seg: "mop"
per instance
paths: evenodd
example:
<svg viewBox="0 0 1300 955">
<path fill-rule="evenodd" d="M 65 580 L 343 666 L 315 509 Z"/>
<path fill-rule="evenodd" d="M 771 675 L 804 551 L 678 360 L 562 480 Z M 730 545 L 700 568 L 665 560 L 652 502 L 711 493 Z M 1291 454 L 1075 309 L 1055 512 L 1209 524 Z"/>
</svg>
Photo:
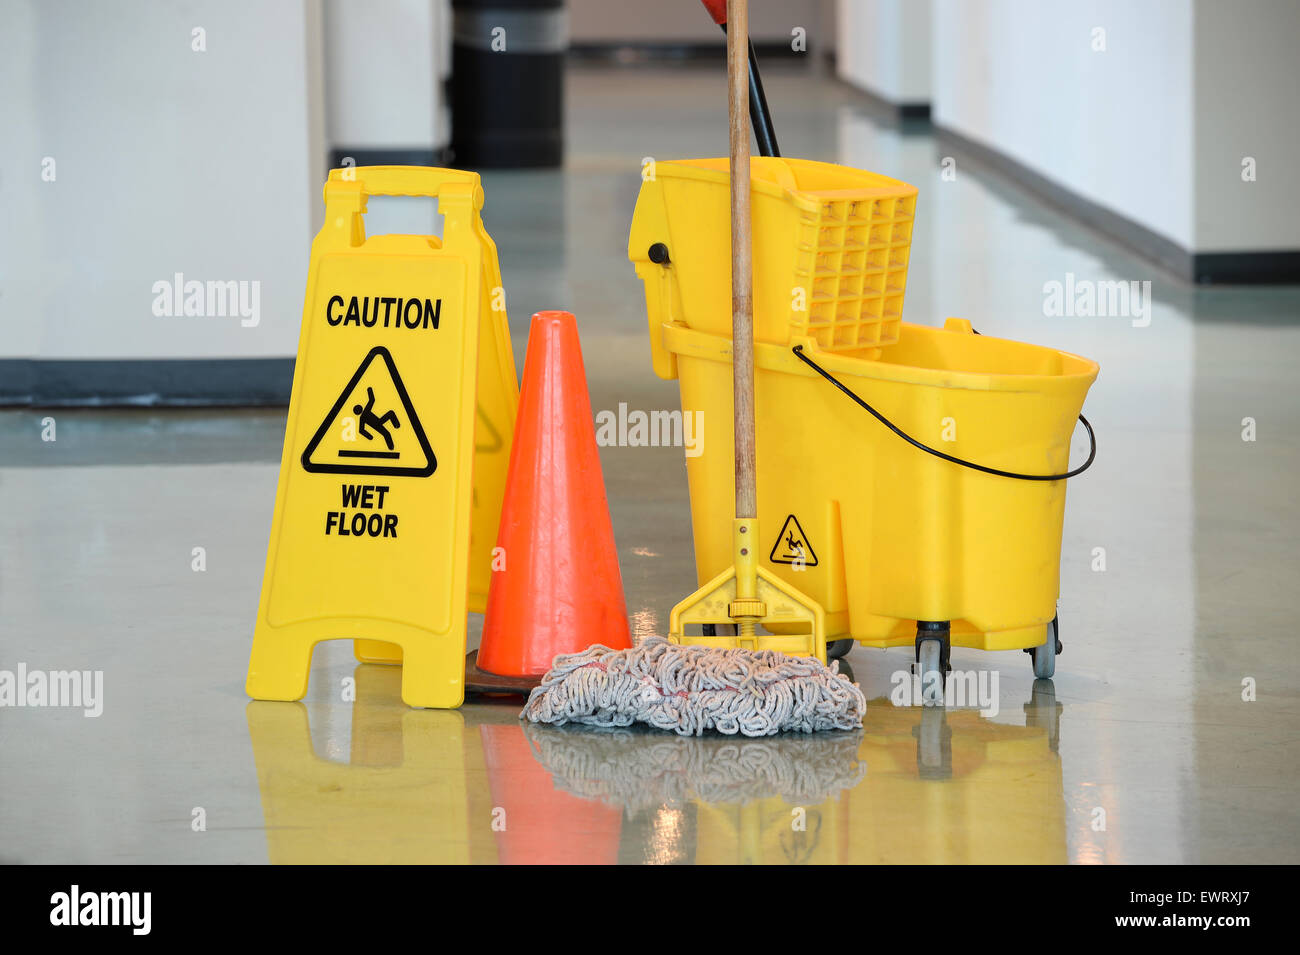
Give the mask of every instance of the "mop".
<svg viewBox="0 0 1300 955">
<path fill-rule="evenodd" d="M 808 624 L 809 641 L 817 658 L 825 654 L 824 613 L 820 606 L 760 566 L 752 542 L 758 538 L 755 444 L 749 121 L 747 0 L 729 0 L 727 22 L 732 263 L 735 478 L 734 565 L 675 607 L 670 620 L 671 640 L 655 636 L 628 650 L 615 651 L 597 644 L 582 653 L 557 656 L 541 684 L 532 691 L 520 717 L 536 723 L 576 723 L 609 727 L 642 723 L 689 737 L 711 730 L 730 735 L 767 736 L 784 731 L 810 732 L 861 727 L 866 704 L 861 690 L 837 669 L 817 659 L 757 649 L 757 626 L 771 619 Z M 734 627 L 737 646 L 684 646 L 686 624 L 704 624 L 707 634 Z"/>
<path fill-rule="evenodd" d="M 541 684 L 532 690 L 520 717 L 535 723 L 574 723 L 606 727 L 626 727 L 638 722 L 685 736 L 702 736 L 706 730 L 756 737 L 787 731 L 808 732 L 861 728 L 866 702 L 861 689 L 838 671 L 838 660 L 829 667 L 812 657 L 794 657 L 776 651 L 679 645 L 656 635 L 625 651 L 596 645 L 581 653 L 557 656 Z"/>
</svg>

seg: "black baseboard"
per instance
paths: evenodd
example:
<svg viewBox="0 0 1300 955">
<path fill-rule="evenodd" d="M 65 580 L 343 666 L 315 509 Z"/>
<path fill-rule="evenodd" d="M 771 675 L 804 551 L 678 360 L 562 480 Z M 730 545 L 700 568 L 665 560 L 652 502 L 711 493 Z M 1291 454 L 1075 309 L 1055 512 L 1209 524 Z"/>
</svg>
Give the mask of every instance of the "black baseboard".
<svg viewBox="0 0 1300 955">
<path fill-rule="evenodd" d="M 1300 283 L 1300 250 L 1266 250 L 1219 253 L 1196 253 L 1134 221 L 1087 199 L 1024 165 L 1014 158 L 941 125 L 934 125 L 933 130 L 937 142 L 959 159 L 963 156 L 1009 180 L 1047 204 L 1069 215 L 1188 282 L 1228 284 L 1283 284 Z"/>
<path fill-rule="evenodd" d="M 330 168 L 342 167 L 344 159 L 351 159 L 354 166 L 387 166 L 391 165 L 444 166 L 448 164 L 448 151 L 446 147 L 395 147 L 387 148 L 334 146 L 329 153 Z"/>
<path fill-rule="evenodd" d="M 865 110 L 872 118 L 909 135 L 921 133 L 928 134 L 932 132 L 931 118 L 931 104 L 927 102 L 899 102 L 891 100 L 855 84 L 836 74 L 834 79 L 844 88 L 853 92 L 862 102 Z"/>
<path fill-rule="evenodd" d="M 276 406 L 287 405 L 291 391 L 295 358 L 237 358 L 229 359 L 85 360 L 48 360 L 0 359 L 0 406 L 65 407 L 71 406 L 208 407 Z"/>
<path fill-rule="evenodd" d="M 1192 258 L 1192 268 L 1195 281 L 1199 283 L 1234 284 L 1300 284 L 1300 251 L 1293 250 L 1220 253 L 1195 253 Z"/>
</svg>

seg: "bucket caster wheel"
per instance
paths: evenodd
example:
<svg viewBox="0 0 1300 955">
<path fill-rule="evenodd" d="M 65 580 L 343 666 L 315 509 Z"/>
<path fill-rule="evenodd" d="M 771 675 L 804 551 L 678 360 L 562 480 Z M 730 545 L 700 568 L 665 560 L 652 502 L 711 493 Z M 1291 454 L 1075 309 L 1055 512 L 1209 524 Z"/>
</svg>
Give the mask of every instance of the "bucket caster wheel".
<svg viewBox="0 0 1300 955">
<path fill-rule="evenodd" d="M 852 638 L 844 638 L 828 641 L 826 650 L 827 660 L 839 659 L 845 657 L 852 648 L 855 642 Z"/>
<path fill-rule="evenodd" d="M 936 638 L 930 638 L 919 641 L 918 646 L 917 672 L 920 677 L 922 703 L 926 706 L 942 705 L 944 700 L 945 671 L 942 662 L 942 641 Z"/>
<path fill-rule="evenodd" d="M 1027 649 L 1031 655 L 1035 677 L 1039 679 L 1051 679 L 1054 674 L 1056 658 L 1063 650 L 1059 635 L 1059 615 L 1049 623 L 1047 630 L 1047 638 L 1041 646 Z"/>
<path fill-rule="evenodd" d="M 947 621 L 919 621 L 915 643 L 916 651 L 914 673 L 920 677 L 921 701 L 924 706 L 944 705 L 944 686 L 947 674 L 952 670 L 949 662 L 950 646 L 950 628 Z"/>
</svg>

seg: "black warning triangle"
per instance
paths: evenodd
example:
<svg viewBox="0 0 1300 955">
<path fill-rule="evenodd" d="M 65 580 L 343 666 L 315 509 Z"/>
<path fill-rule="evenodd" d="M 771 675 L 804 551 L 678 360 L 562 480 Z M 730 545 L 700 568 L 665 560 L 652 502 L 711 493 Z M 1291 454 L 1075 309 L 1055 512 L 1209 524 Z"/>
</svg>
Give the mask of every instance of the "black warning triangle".
<svg viewBox="0 0 1300 955">
<path fill-rule="evenodd" d="M 320 473 L 392 475 L 420 477 L 431 475 L 436 469 L 437 461 L 390 353 L 385 347 L 376 346 L 366 355 L 303 452 L 301 458 L 303 467 L 307 472 Z M 392 386 L 392 394 L 375 395 L 373 388 L 368 388 L 366 406 L 357 425 L 361 434 L 367 437 L 366 444 L 353 448 L 323 448 L 322 443 L 376 358 L 381 358 Z M 404 415 L 400 418 L 392 407 L 393 395 L 397 397 Z M 400 449 L 393 437 L 394 433 L 403 440 Z M 385 410 L 375 414 L 375 405 Z M 363 403 L 358 395 L 358 408 Z M 413 440 L 418 450 L 411 446 Z"/>
<path fill-rule="evenodd" d="M 804 567 L 817 567 L 818 560 L 795 515 L 790 514 L 784 523 L 770 555 L 771 562 L 791 565 L 798 564 Z"/>
</svg>

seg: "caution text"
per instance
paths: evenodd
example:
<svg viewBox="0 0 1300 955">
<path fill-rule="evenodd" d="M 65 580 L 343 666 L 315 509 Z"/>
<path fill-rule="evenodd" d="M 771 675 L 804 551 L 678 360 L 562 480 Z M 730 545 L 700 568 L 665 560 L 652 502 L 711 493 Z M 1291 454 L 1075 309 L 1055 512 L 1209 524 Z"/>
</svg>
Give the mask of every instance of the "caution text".
<svg viewBox="0 0 1300 955">
<path fill-rule="evenodd" d="M 352 325 L 369 328 L 380 327 L 387 328 L 438 329 L 439 325 L 442 299 L 406 298 L 391 296 L 353 296 L 347 300 L 335 294 L 327 302 L 325 317 L 328 325 L 336 327 Z"/>
</svg>

